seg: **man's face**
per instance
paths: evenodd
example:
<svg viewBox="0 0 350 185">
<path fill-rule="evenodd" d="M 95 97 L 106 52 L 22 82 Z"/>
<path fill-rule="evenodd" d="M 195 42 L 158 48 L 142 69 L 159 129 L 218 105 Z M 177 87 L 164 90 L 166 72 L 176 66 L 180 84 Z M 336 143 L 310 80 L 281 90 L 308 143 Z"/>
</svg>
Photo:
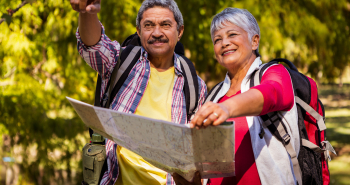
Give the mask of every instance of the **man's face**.
<svg viewBox="0 0 350 185">
<path fill-rule="evenodd" d="M 137 28 L 137 32 L 140 37 L 142 45 L 149 54 L 150 58 L 157 57 L 168 57 L 173 55 L 176 43 L 180 40 L 184 29 L 183 26 L 177 31 L 177 22 L 175 21 L 174 14 L 168 8 L 158 7 L 148 8 L 145 12 L 144 10 L 143 16 L 140 22 L 140 28 L 141 29 Z"/>
</svg>

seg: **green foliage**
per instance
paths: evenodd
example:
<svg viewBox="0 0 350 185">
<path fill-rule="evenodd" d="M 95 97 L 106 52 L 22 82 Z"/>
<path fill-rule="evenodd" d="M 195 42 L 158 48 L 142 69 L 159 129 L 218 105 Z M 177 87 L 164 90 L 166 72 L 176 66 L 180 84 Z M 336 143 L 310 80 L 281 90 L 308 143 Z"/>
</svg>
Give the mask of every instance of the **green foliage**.
<svg viewBox="0 0 350 185">
<path fill-rule="evenodd" d="M 27 182 L 47 184 L 55 179 L 59 184 L 78 183 L 81 179 L 81 173 L 80 150 L 88 139 L 87 129 L 72 109 L 65 97 L 69 96 L 93 104 L 94 85 L 96 74 L 80 57 L 76 49 L 76 41 L 75 34 L 77 27 L 78 13 L 72 10 L 68 0 L 47 0 L 39 1 L 31 0 L 10 17 L 8 10 L 14 10 L 23 2 L 19 0 L 1 0 L 0 5 L 0 16 L 6 20 L 0 24 L 0 136 L 0 157 L 10 156 L 15 158 L 16 162 L 21 168 L 21 182 Z M 198 71 L 207 82 L 216 82 L 222 80 L 226 72 L 215 60 L 210 33 L 210 24 L 213 16 L 227 7 L 235 7 L 247 9 L 255 16 L 260 26 L 261 32 L 260 52 L 264 62 L 277 57 L 284 57 L 293 61 L 303 72 L 307 72 L 318 80 L 325 82 L 331 82 L 342 75 L 350 60 L 350 0 L 311 0 L 307 1 L 255 0 L 244 1 L 230 0 L 193 0 L 189 1 L 179 0 L 177 2 L 183 14 L 185 23 L 185 31 L 181 41 L 185 45 L 186 54 L 195 64 Z M 142 0 L 124 0 L 112 1 L 102 0 L 102 12 L 98 15 L 106 30 L 107 35 L 113 40 L 123 41 L 127 36 L 135 32 L 135 19 Z M 68 175 L 65 182 L 62 174 L 57 176 L 57 170 L 65 171 Z M 8 165 L 0 162 L 1 166 Z"/>
<path fill-rule="evenodd" d="M 11 16 L 7 14 L 4 14 L 0 17 L 6 20 L 4 21 L 6 21 L 8 25 L 11 23 L 12 17 Z"/>
<path fill-rule="evenodd" d="M 0 125 L 4 126 L 6 135 L 11 139 L 11 144 L 0 149 L 0 157 L 11 156 L 21 165 L 23 178 L 36 183 L 41 170 L 45 172 L 41 180 L 43 184 L 49 184 L 55 170 L 82 171 L 79 167 L 80 157 L 80 150 L 87 140 L 86 129 L 82 122 L 75 114 L 65 97 L 70 96 L 91 103 L 93 99 L 94 79 L 97 74 L 82 61 L 76 49 L 76 42 L 75 35 L 78 13 L 71 10 L 69 1 L 61 0 L 47 0 L 25 5 L 13 15 L 11 24 L 0 24 L 0 106 Z M 15 9 L 22 1 L 1 1 L 0 12 L 5 12 L 10 8 Z M 36 154 L 28 154 L 34 146 Z"/>
<path fill-rule="evenodd" d="M 266 0 L 234 1 L 190 1 L 177 1 L 184 16 L 185 22 L 185 32 L 182 41 L 191 54 L 191 60 L 195 62 L 197 70 L 201 73 L 205 73 L 205 81 L 216 81 L 223 78 L 225 71 L 215 60 L 210 34 L 210 25 L 212 16 L 227 7 L 234 7 L 246 9 L 252 13 L 256 18 L 259 24 L 261 31 L 260 51 L 262 58 L 265 62 L 277 57 L 287 58 L 295 63 L 304 73 L 308 72 L 313 77 L 319 80 L 332 82 L 337 77 L 342 77 L 345 67 L 349 65 L 350 57 L 350 34 L 349 30 L 350 22 L 350 5 L 349 0 L 329 1 L 331 0 L 306 1 L 300 0 L 294 1 Z"/>
<path fill-rule="evenodd" d="M 104 26 L 107 34 L 111 39 L 119 41 L 120 43 L 124 40 L 130 35 L 136 32 L 136 18 L 139 7 L 141 6 L 142 0 L 134 0 L 108 1 L 104 0 L 106 1 L 102 1 L 101 7 L 102 7 L 100 15 L 100 19 Z"/>
</svg>

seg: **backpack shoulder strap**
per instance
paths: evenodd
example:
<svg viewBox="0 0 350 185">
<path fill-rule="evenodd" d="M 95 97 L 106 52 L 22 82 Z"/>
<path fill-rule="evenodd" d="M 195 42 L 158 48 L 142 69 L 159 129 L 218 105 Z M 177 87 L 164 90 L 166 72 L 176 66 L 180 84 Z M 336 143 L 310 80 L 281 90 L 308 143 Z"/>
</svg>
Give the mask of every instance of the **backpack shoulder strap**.
<svg viewBox="0 0 350 185">
<path fill-rule="evenodd" d="M 184 90 L 186 102 L 186 106 L 187 116 L 190 117 L 194 112 L 198 105 L 198 101 L 199 99 L 198 95 L 199 91 L 199 85 L 197 75 L 195 68 L 193 64 L 189 59 L 184 56 L 179 55 L 181 56 L 179 58 L 180 62 L 182 71 L 185 78 L 184 86 Z"/>
<path fill-rule="evenodd" d="M 211 89 L 206 98 L 204 102 L 205 103 L 209 101 L 214 101 L 215 98 L 222 87 L 224 82 L 223 81 L 217 84 Z"/>
<path fill-rule="evenodd" d="M 95 94 L 95 100 L 94 105 L 96 106 L 105 107 L 109 107 L 116 94 L 119 90 L 123 84 L 131 70 L 136 63 L 140 55 L 141 51 L 141 47 L 139 46 L 129 46 L 124 49 L 120 48 L 120 54 L 116 65 L 114 68 L 109 81 L 107 85 L 107 88 L 102 98 L 102 103 L 100 97 L 100 96 L 102 80 L 101 76 L 99 74 L 98 76 Z"/>
<path fill-rule="evenodd" d="M 142 47 L 138 46 L 128 45 L 123 51 L 120 55 L 120 66 L 117 73 L 115 77 L 114 77 L 109 81 L 113 82 L 111 88 L 109 89 L 112 89 L 110 95 L 110 102 L 114 99 L 116 95 L 124 83 L 132 69 L 137 62 L 141 54 L 141 48 Z M 110 107 L 110 103 L 108 103 L 105 107 Z"/>
<path fill-rule="evenodd" d="M 104 107 L 103 105 L 107 102 L 101 102 L 100 96 L 101 90 L 102 79 L 100 75 L 98 75 L 96 87 L 95 93 L 95 97 L 94 106 Z M 117 62 L 112 72 L 111 79 L 113 79 L 113 75 L 115 77 L 118 71 L 121 61 L 120 62 L 120 57 L 118 57 Z M 106 95 L 109 96 L 111 92 L 108 91 L 110 91 L 109 85 L 110 87 L 110 80 L 107 85 L 107 89 L 106 92 L 108 92 Z M 120 48 L 120 52 L 121 54 L 123 50 L 121 46 Z M 107 100 L 108 98 L 107 99 L 103 96 L 102 98 Z"/>
<path fill-rule="evenodd" d="M 279 62 L 275 61 L 270 61 L 270 62 L 260 65 L 258 70 L 254 71 L 251 76 L 250 79 L 250 88 L 260 84 L 262 77 L 263 74 L 266 69 L 273 65 L 277 64 Z"/>
<path fill-rule="evenodd" d="M 117 63 L 114 68 L 112 72 L 106 92 L 107 92 L 106 97 L 104 95 L 103 100 L 102 106 L 104 107 L 108 107 L 111 101 L 111 100 L 110 96 L 114 86 L 115 86 L 116 80 L 117 82 L 116 78 L 118 74 L 121 63 L 121 60 L 118 56 Z M 123 51 L 122 47 L 121 46 L 120 49 L 120 55 Z"/>
</svg>

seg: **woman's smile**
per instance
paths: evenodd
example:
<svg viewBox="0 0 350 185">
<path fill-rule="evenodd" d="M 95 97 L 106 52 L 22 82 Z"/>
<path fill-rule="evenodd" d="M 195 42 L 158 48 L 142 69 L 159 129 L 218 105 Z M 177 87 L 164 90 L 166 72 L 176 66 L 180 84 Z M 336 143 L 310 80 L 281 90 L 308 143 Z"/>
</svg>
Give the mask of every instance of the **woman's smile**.
<svg viewBox="0 0 350 185">
<path fill-rule="evenodd" d="M 230 50 L 225 50 L 222 54 L 222 56 L 226 56 L 234 53 L 237 49 L 228 49 Z"/>
</svg>

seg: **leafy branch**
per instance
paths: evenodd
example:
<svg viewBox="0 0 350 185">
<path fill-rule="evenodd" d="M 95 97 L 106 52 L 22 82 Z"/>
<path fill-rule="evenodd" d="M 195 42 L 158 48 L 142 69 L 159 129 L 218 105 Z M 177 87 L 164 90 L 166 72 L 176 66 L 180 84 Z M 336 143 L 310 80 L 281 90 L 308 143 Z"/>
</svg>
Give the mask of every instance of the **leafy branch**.
<svg viewBox="0 0 350 185">
<path fill-rule="evenodd" d="M 15 9 L 14 10 L 10 9 L 7 10 L 8 14 L 4 14 L 2 15 L 0 20 L 0 24 L 5 21 L 8 23 L 6 24 L 10 24 L 12 19 L 13 14 L 15 13 L 21 8 L 25 5 L 28 4 L 28 1 L 22 1 L 22 3 Z"/>
</svg>

